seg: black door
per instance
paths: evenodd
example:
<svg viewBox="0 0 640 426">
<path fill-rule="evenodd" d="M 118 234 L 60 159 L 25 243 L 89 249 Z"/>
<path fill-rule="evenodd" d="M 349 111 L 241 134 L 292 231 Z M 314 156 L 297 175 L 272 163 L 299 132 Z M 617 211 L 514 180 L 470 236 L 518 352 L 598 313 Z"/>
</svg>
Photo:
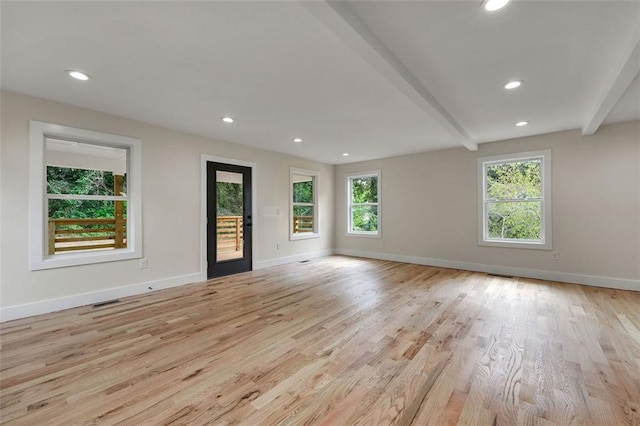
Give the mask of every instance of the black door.
<svg viewBox="0 0 640 426">
<path fill-rule="evenodd" d="M 207 274 L 208 278 L 218 277 L 252 270 L 252 237 L 251 168 L 242 166 L 212 162 L 207 162 L 207 257 L 208 263 Z"/>
</svg>

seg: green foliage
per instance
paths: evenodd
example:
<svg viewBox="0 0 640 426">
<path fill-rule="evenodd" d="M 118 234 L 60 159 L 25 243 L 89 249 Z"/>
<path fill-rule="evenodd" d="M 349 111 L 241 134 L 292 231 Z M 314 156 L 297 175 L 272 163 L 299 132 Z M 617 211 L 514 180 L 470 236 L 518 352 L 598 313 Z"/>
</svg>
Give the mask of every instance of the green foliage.
<svg viewBox="0 0 640 426">
<path fill-rule="evenodd" d="M 313 180 L 308 180 L 310 181 L 296 182 L 293 183 L 293 203 L 313 203 Z"/>
<path fill-rule="evenodd" d="M 61 167 L 47 166 L 47 194 L 99 195 L 114 196 L 114 176 L 112 172 Z M 51 199 L 48 203 L 49 218 L 114 218 L 114 202 L 106 200 L 65 200 Z M 126 175 L 124 181 L 126 186 Z"/>
<path fill-rule="evenodd" d="M 353 231 L 366 231 L 373 232 L 378 230 L 378 207 L 374 206 L 362 205 L 358 206 L 357 204 L 366 203 L 378 203 L 378 178 L 375 176 L 361 177 L 351 179 L 352 204 L 353 204 L 351 215 L 351 225 Z"/>
<path fill-rule="evenodd" d="M 487 194 L 490 200 L 541 198 L 541 163 L 539 159 L 533 161 L 527 161 L 497 164 L 493 165 L 487 167 Z"/>
<path fill-rule="evenodd" d="M 352 203 L 356 204 L 361 203 L 378 203 L 378 178 L 374 176 L 367 177 L 355 178 L 351 179 L 352 191 Z"/>
<path fill-rule="evenodd" d="M 541 236 L 541 210 L 542 204 L 539 200 L 523 201 L 530 199 L 539 199 L 542 193 L 541 178 L 541 160 L 535 160 L 498 164 L 487 166 L 487 196 L 490 201 L 487 206 L 489 239 L 539 240 Z M 509 200 L 524 200 L 522 201 L 507 201 Z"/>
<path fill-rule="evenodd" d="M 243 216 L 243 189 L 241 184 L 226 182 L 216 182 L 216 200 L 217 216 Z"/>
<path fill-rule="evenodd" d="M 521 203 L 490 203 L 488 206 L 488 213 L 489 221 L 488 226 L 489 238 L 500 239 L 533 240 L 539 240 L 541 227 L 541 202 L 523 202 Z"/>
<path fill-rule="evenodd" d="M 55 219 L 64 218 L 114 218 L 114 201 L 92 200 L 49 200 L 48 211 L 49 209 L 49 218 Z"/>
<path fill-rule="evenodd" d="M 377 231 L 378 227 L 378 210 L 377 206 L 354 206 L 352 209 L 352 218 L 351 223 L 353 231 Z"/>
<path fill-rule="evenodd" d="M 314 210 L 313 206 L 306 206 L 294 205 L 293 208 L 293 215 L 297 217 L 298 216 L 305 216 L 312 217 L 314 212 L 313 210 Z"/>
</svg>

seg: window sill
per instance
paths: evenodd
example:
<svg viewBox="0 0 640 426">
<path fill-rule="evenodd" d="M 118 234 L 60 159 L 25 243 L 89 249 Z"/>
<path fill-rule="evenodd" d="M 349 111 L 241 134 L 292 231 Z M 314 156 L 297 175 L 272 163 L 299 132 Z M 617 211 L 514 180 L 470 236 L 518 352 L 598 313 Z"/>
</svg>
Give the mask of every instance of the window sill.
<svg viewBox="0 0 640 426">
<path fill-rule="evenodd" d="M 382 238 L 382 236 L 380 232 L 373 233 L 371 232 L 347 232 L 346 235 L 347 237 L 351 237 L 372 238 L 378 238 L 378 239 Z"/>
<path fill-rule="evenodd" d="M 290 235 L 290 239 L 291 241 L 300 240 L 312 239 L 316 238 L 320 238 L 320 234 L 318 233 L 302 233 L 300 234 L 292 234 Z"/>
<path fill-rule="evenodd" d="M 549 243 L 545 243 L 541 242 L 539 243 L 528 241 L 518 242 L 520 241 L 494 240 L 482 240 L 478 242 L 478 246 L 521 249 L 548 250 L 552 250 L 552 245 Z"/>
<path fill-rule="evenodd" d="M 58 254 L 46 257 L 42 259 L 33 259 L 30 264 L 30 270 L 43 270 L 56 268 L 77 266 L 100 263 L 115 261 L 134 259 L 142 257 L 141 253 L 130 249 L 118 249 L 114 250 L 107 250 L 99 252 L 70 253 L 64 254 Z"/>
</svg>

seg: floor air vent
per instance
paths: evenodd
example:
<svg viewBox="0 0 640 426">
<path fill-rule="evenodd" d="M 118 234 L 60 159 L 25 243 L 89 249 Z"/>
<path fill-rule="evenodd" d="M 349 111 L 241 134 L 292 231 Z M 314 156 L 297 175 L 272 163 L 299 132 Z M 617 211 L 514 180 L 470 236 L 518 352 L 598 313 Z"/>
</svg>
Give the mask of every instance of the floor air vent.
<svg viewBox="0 0 640 426">
<path fill-rule="evenodd" d="M 505 278 L 507 278 L 512 279 L 516 277 L 507 275 L 495 274 L 489 273 L 486 275 L 491 276 Z"/>
<path fill-rule="evenodd" d="M 114 304 L 121 302 L 117 299 L 113 299 L 115 300 L 111 300 L 97 303 L 90 305 L 94 308 L 102 307 L 102 306 Z"/>
<path fill-rule="evenodd" d="M 310 261 L 308 260 L 304 260 L 302 261 L 298 262 L 300 263 L 307 263 Z"/>
</svg>

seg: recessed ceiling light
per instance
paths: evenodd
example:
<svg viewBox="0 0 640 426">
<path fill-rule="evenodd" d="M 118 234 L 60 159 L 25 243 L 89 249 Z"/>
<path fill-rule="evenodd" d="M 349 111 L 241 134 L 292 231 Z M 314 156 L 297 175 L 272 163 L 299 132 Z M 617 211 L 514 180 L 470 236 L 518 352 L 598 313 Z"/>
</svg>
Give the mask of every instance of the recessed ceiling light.
<svg viewBox="0 0 640 426">
<path fill-rule="evenodd" d="M 506 84 L 504 86 L 505 89 L 509 90 L 517 88 L 521 86 L 523 82 L 522 80 L 513 80 L 515 81 L 510 81 Z"/>
<path fill-rule="evenodd" d="M 346 157 L 349 156 L 349 153 L 345 153 L 347 152 L 343 153 L 342 152 L 342 156 Z"/>
<path fill-rule="evenodd" d="M 302 139 L 301 138 L 295 138 L 292 140 L 296 143 L 298 143 L 302 142 Z"/>
<path fill-rule="evenodd" d="M 221 120 L 226 123 L 233 123 L 235 121 L 234 118 L 227 116 L 223 117 L 222 116 Z"/>
<path fill-rule="evenodd" d="M 527 121 L 521 121 L 516 123 L 516 126 L 523 127 L 521 126 L 525 126 L 530 123 Z"/>
<path fill-rule="evenodd" d="M 73 70 L 67 70 L 66 73 L 73 78 L 77 79 L 78 80 L 86 81 L 90 79 L 91 77 L 89 75 L 79 71 Z"/>
<path fill-rule="evenodd" d="M 508 4 L 510 0 L 485 0 L 483 3 L 483 8 L 487 11 L 492 12 L 497 11 L 503 8 Z"/>
</svg>

